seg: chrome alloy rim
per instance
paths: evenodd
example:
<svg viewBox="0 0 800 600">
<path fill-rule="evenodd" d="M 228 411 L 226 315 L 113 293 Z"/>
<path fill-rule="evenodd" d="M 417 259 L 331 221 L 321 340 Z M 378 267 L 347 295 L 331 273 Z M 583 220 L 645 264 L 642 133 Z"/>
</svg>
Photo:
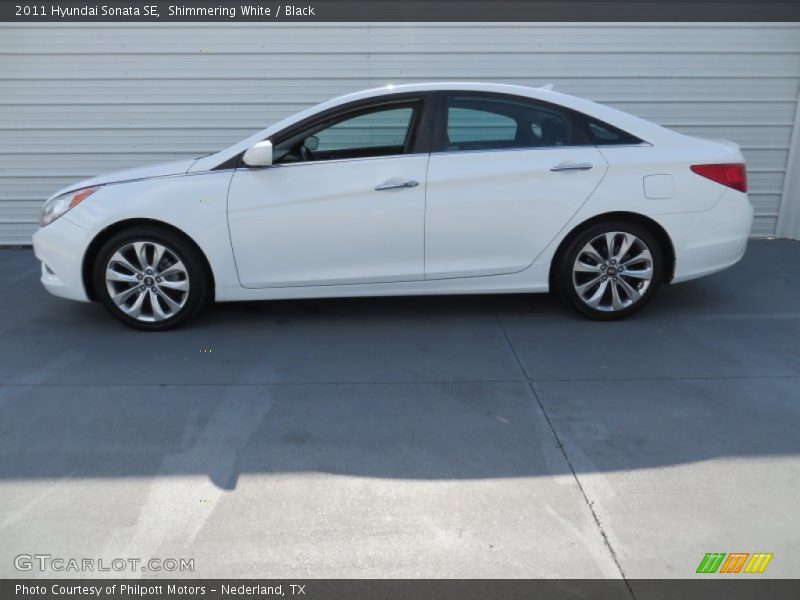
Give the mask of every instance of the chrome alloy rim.
<svg viewBox="0 0 800 600">
<path fill-rule="evenodd" d="M 636 303 L 646 291 L 652 282 L 653 272 L 653 261 L 652 256 L 646 244 L 636 236 L 628 232 L 614 231 L 599 235 L 587 243 L 578 253 L 573 266 L 572 280 L 574 288 L 583 302 L 592 308 L 606 312 L 613 312 L 622 310 Z"/>
<path fill-rule="evenodd" d="M 168 248 L 158 243 L 147 241 L 137 241 L 122 246 L 111 257 L 106 268 L 105 276 L 108 293 L 115 304 L 124 314 L 141 322 L 156 322 L 168 319 L 176 315 L 185 305 L 189 295 L 190 283 L 187 269 L 178 256 Z"/>
</svg>

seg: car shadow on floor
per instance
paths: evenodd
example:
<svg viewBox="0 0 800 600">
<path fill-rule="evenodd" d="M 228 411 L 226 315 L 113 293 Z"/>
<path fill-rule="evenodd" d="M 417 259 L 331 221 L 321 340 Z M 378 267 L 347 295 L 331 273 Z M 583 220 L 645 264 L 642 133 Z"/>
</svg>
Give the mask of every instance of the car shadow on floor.
<svg viewBox="0 0 800 600">
<path fill-rule="evenodd" d="M 207 474 L 219 488 L 233 489 L 240 474 L 301 472 L 402 479 L 467 479 L 564 475 L 570 472 L 632 470 L 743 456 L 795 456 L 800 454 L 800 351 L 799 276 L 790 267 L 798 252 L 758 243 L 743 265 L 703 280 L 663 289 L 652 305 L 628 320 L 604 324 L 584 319 L 546 295 L 458 296 L 259 302 L 218 305 L 191 326 L 162 334 L 137 333 L 115 323 L 97 306 L 64 302 L 43 294 L 34 277 L 20 279 L 0 300 L 7 315 L 0 352 L 0 446 L 3 452 L 0 479 Z M 565 462 L 561 447 L 575 460 Z"/>
</svg>

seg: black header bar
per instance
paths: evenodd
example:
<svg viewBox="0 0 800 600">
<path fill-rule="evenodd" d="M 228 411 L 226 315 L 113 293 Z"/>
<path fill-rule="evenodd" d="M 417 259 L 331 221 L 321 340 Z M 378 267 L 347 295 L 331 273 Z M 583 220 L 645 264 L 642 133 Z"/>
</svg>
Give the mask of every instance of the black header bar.
<svg viewBox="0 0 800 600">
<path fill-rule="evenodd" d="M 240 22 L 291 22 L 295 23 L 318 22 L 748 22 L 800 22 L 800 0 L 771 0 L 732 1 L 720 0 L 381 0 L 313 0 L 285 3 L 281 1 L 179 0 L 80 1 L 70 0 L 56 2 L 7 0 L 0 0 L 0 21 L 9 22 Z"/>
</svg>

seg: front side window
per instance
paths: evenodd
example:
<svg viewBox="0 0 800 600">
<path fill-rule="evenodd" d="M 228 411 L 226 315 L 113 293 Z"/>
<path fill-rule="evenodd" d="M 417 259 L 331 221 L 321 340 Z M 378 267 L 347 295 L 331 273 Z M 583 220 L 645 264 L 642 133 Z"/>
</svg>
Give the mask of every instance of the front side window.
<svg viewBox="0 0 800 600">
<path fill-rule="evenodd" d="M 395 104 L 369 108 L 330 119 L 293 134 L 275 145 L 275 162 L 282 163 L 361 158 L 404 154 L 410 145 L 410 138 L 415 114 L 418 109 L 418 103 L 407 103 L 401 105 Z"/>
<path fill-rule="evenodd" d="M 505 99 L 483 96 L 450 96 L 446 105 L 446 121 L 444 150 L 477 150 L 552 147 L 574 145 L 578 140 L 580 133 L 569 112 L 532 101 Z"/>
</svg>

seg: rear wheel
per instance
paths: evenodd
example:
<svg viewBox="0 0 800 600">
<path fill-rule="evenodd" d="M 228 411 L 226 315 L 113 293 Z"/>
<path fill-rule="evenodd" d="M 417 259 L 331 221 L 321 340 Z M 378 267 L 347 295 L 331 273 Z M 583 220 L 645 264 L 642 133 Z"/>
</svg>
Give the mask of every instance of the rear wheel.
<svg viewBox="0 0 800 600">
<path fill-rule="evenodd" d="M 653 296 L 662 278 L 663 262 L 663 253 L 655 238 L 646 228 L 634 223 L 619 221 L 595 224 L 573 239 L 561 256 L 557 269 L 557 288 L 562 297 L 582 314 L 597 320 L 610 320 L 625 317 L 642 308 Z"/>
<path fill-rule="evenodd" d="M 174 327 L 195 315 L 208 301 L 210 284 L 203 258 L 193 245 L 166 229 L 153 226 L 141 226 L 125 230 L 115 235 L 102 246 L 94 266 L 94 284 L 99 300 L 114 316 L 127 325 L 142 330 L 162 330 Z"/>
</svg>

